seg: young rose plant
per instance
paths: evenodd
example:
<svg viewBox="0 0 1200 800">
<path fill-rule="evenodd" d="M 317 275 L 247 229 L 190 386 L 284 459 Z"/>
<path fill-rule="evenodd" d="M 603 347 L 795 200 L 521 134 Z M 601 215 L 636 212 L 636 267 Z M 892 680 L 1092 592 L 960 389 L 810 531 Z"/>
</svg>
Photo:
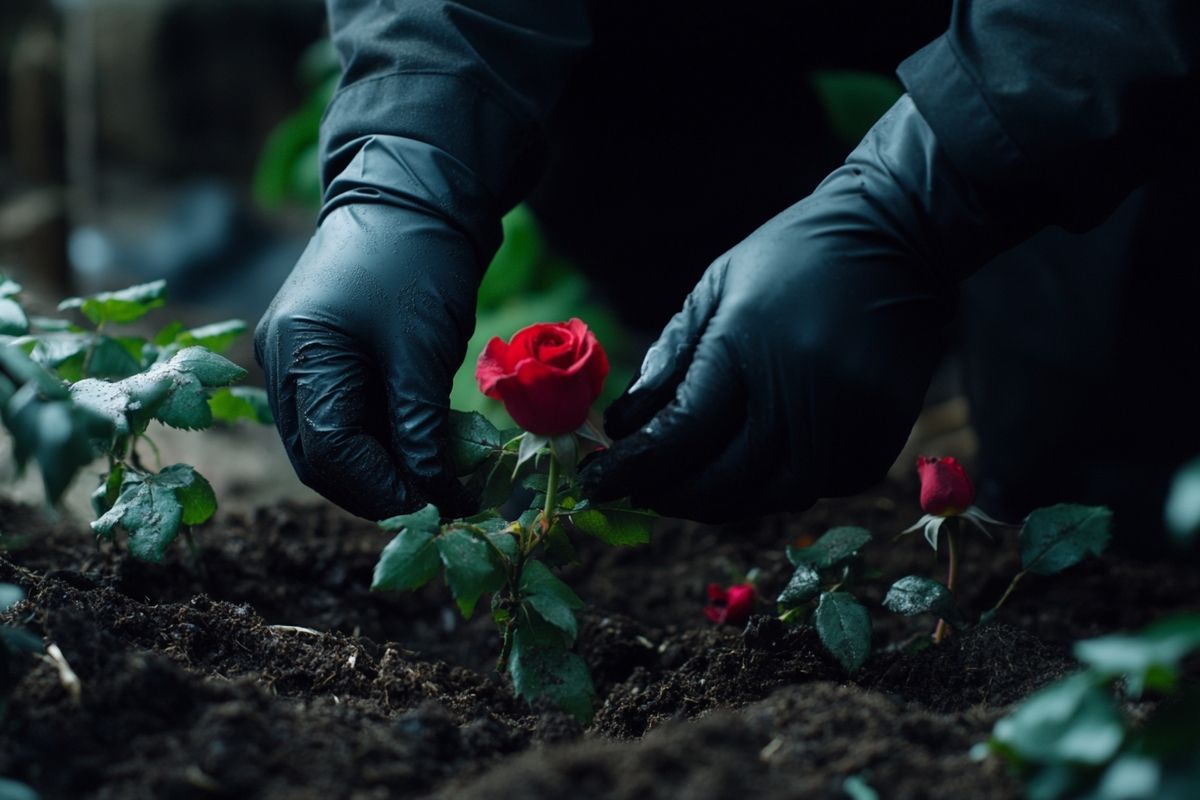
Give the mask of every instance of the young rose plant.
<svg viewBox="0 0 1200 800">
<path fill-rule="evenodd" d="M 215 420 L 234 421 L 247 418 L 268 424 L 271 419 L 263 390 L 231 386 L 247 372 L 220 355 L 247 327 L 237 319 L 191 329 L 173 322 L 151 339 L 115 331 L 166 304 L 164 280 L 61 302 L 59 311 L 77 312 L 90 328 L 69 320 L 27 316 L 18 299 L 21 287 L 11 280 L 0 280 L 0 416 L 12 435 L 18 467 L 33 459 L 39 463 L 48 501 L 55 502 L 79 470 L 100 456 L 108 462 L 92 499 L 97 518 L 91 526 L 98 535 L 112 539 L 118 526 L 128 534 L 129 550 L 136 557 L 157 562 L 181 531 L 190 540 L 190 526 L 204 522 L 216 511 L 216 499 L 209 483 L 190 464 L 148 465 L 140 451 L 142 444 L 159 456 L 147 430 L 152 422 L 187 430 L 208 428 Z"/>
<path fill-rule="evenodd" d="M 869 614 L 848 589 L 863 573 L 859 550 L 872 540 L 872 534 L 864 528 L 847 526 L 832 529 L 805 547 L 787 547 L 787 557 L 796 570 L 777 599 L 782 619 L 788 623 L 812 616 L 811 620 L 823 645 L 850 674 L 862 666 L 870 652 L 871 626 Z"/>
<path fill-rule="evenodd" d="M 992 532 L 1014 527 L 994 520 L 974 505 L 975 489 L 965 470 L 955 459 L 920 456 L 916 465 L 921 483 L 920 499 L 925 515 L 901 535 L 923 529 L 927 541 L 937 553 L 941 537 L 945 533 L 948 567 L 946 584 L 920 576 L 907 576 L 893 583 L 884 600 L 885 608 L 906 615 L 932 613 L 940 617 L 933 635 L 933 643 L 941 643 L 950 629 L 970 627 L 971 622 L 956 600 L 955 591 L 958 587 L 959 558 L 957 538 L 973 527 L 991 538 Z M 1026 574 L 1051 575 L 1067 569 L 1089 556 L 1097 556 L 1104 550 L 1110 537 L 1111 513 L 1107 508 L 1068 504 L 1061 504 L 1033 511 L 1023 523 L 1018 537 L 1022 567 L 994 606 L 980 617 L 980 623 L 990 621 Z"/>
<path fill-rule="evenodd" d="M 484 395 L 500 400 L 521 429 L 500 431 L 480 414 L 451 412 L 451 455 L 461 478 L 481 496 L 481 514 L 444 523 L 435 505 L 379 523 L 396 534 L 375 566 L 373 590 L 413 590 L 442 573 L 462 615 L 470 619 L 481 598 L 490 594 L 491 613 L 503 640 L 497 668 L 510 674 L 516 693 L 531 702 L 543 697 L 583 720 L 591 719 L 594 690 L 585 662 L 572 650 L 579 629 L 575 614 L 584 603 L 551 569 L 577 559 L 570 534 L 583 532 L 614 546 L 648 543 L 653 514 L 624 503 L 593 504 L 581 495 L 575 472 L 581 457 L 609 443 L 589 414 L 599 395 L 610 367 L 604 349 L 582 321 L 574 319 L 567 322 L 535 324 L 516 333 L 509 342 L 494 337 L 479 358 L 475 376 Z M 499 511 L 519 484 L 534 492 L 528 507 L 513 519 L 502 517 Z"/>
</svg>

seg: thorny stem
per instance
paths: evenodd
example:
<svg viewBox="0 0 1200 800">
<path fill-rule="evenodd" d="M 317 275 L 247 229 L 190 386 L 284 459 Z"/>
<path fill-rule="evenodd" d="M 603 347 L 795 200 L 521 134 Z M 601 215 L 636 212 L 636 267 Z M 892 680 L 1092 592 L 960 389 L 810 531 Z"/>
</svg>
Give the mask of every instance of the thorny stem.
<svg viewBox="0 0 1200 800">
<path fill-rule="evenodd" d="M 559 476 L 559 465 L 556 456 L 551 451 L 549 461 L 546 494 L 542 517 L 542 530 L 543 534 L 549 530 L 552 520 L 552 516 L 557 504 L 557 492 Z"/>
<path fill-rule="evenodd" d="M 1021 571 L 1014 576 L 1004 593 L 991 610 L 990 614 L 995 614 L 1009 597 L 1023 577 L 1028 573 Z"/>
<path fill-rule="evenodd" d="M 952 593 L 956 583 L 958 563 L 958 554 L 953 529 L 947 529 L 947 535 L 949 562 L 949 568 L 946 586 Z M 949 627 L 944 619 L 939 619 L 933 638 L 934 643 L 938 644 L 944 639 Z"/>
</svg>

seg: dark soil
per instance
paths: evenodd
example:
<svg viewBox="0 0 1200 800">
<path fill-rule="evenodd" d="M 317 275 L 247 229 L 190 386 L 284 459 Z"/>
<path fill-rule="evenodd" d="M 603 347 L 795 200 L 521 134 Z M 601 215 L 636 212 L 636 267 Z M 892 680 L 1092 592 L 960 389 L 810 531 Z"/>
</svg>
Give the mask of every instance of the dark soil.
<svg viewBox="0 0 1200 800">
<path fill-rule="evenodd" d="M 372 567 L 389 534 L 318 507 L 277 506 L 249 515 L 228 515 L 196 532 L 197 554 L 180 545 L 160 567 L 136 562 L 109 544 L 97 545 L 84 526 L 51 525 L 35 510 L 0 502 L 0 526 L 8 552 L 0 557 L 0 581 L 20 584 L 29 597 L 3 617 L 55 643 L 81 683 L 77 696 L 68 691 L 54 662 L 41 658 L 21 681 L 0 726 L 0 775 L 26 781 L 48 800 L 61 798 L 377 798 L 429 796 L 464 798 L 613 798 L 844 797 L 844 778 L 860 775 L 886 798 L 1018 797 L 1018 787 L 996 762 L 972 762 L 967 752 L 1014 702 L 1073 667 L 1070 644 L 1081 638 L 1142 625 L 1170 611 L 1200 607 L 1200 570 L 1181 563 L 1131 563 L 1112 557 L 1076 568 L 1057 579 L 1029 579 L 993 624 L 952 636 L 941 647 L 897 647 L 926 640 L 932 620 L 896 618 L 878 608 L 887 585 L 902 574 L 939 574 L 942 568 L 919 536 L 891 539 L 917 516 L 912 487 L 888 486 L 870 495 L 822 504 L 805 514 L 716 529 L 663 520 L 652 546 L 617 551 L 580 541 L 581 564 L 564 572 L 590 606 L 581 616 L 580 651 L 591 666 L 600 697 L 595 722 L 586 729 L 554 709 L 527 707 L 492 668 L 500 643 L 486 614 L 466 623 L 452 613 L 441 585 L 398 597 L 368 592 Z M 710 626 L 701 613 L 706 582 L 727 583 L 753 567 L 764 599 L 775 596 L 791 572 L 782 547 L 838 524 L 861 524 L 877 534 L 865 556 L 882 574 L 858 591 L 874 612 L 876 652 L 858 675 L 848 681 L 807 625 L 787 627 L 771 616 L 768 601 L 743 629 Z M 964 603 L 982 611 L 1002 592 L 1017 563 L 1012 541 L 964 540 Z"/>
</svg>

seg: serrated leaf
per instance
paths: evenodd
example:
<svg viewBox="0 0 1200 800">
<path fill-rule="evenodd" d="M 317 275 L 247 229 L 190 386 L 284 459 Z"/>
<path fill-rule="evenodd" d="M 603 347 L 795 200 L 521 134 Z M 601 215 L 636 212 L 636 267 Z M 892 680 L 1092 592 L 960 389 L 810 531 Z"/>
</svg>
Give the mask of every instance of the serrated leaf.
<svg viewBox="0 0 1200 800">
<path fill-rule="evenodd" d="M 262 388 L 237 386 L 218 389 L 208 399 L 208 404 L 214 420 L 233 423 L 244 419 L 267 425 L 274 423 L 266 392 Z"/>
<path fill-rule="evenodd" d="M 29 332 L 29 321 L 21 305 L 9 297 L 0 297 L 0 335 L 21 336 Z"/>
<path fill-rule="evenodd" d="M 951 621 L 961 620 L 962 615 L 959 611 L 953 594 L 946 586 L 935 580 L 919 576 L 906 576 L 896 581 L 890 588 L 885 597 L 883 604 L 887 609 L 896 613 L 908 616 L 924 613 L 931 613 Z"/>
<path fill-rule="evenodd" d="M 811 545 L 804 548 L 787 547 L 787 556 L 795 566 L 810 565 L 818 569 L 824 569 L 837 564 L 855 555 L 859 549 L 872 540 L 872 534 L 864 528 L 851 526 L 844 526 L 830 529 Z"/>
<path fill-rule="evenodd" d="M 579 563 L 580 558 L 563 525 L 556 522 L 543 538 L 544 556 L 549 563 L 555 566 L 565 566 L 571 564 Z"/>
<path fill-rule="evenodd" d="M 220 388 L 242 379 L 247 375 L 246 370 L 223 357 L 202 347 L 187 347 L 175 354 L 167 364 L 176 370 L 193 375 L 205 388 Z"/>
<path fill-rule="evenodd" d="M 449 414 L 449 432 L 448 451 L 457 476 L 464 476 L 472 473 L 491 457 L 502 451 L 504 442 L 498 429 L 480 413 L 476 412 L 465 413 L 451 410 Z"/>
<path fill-rule="evenodd" d="M 590 722 L 595 691 L 585 663 L 581 658 L 564 647 L 561 635 L 527 612 L 522 613 L 513 635 L 513 646 L 508 665 L 516 695 L 530 702 L 540 698 L 546 698 L 584 723 Z"/>
<path fill-rule="evenodd" d="M 777 603 L 786 610 L 797 607 L 815 598 L 820 591 L 821 582 L 819 573 L 814 567 L 806 564 L 802 564 L 797 566 L 793 575 L 777 599 Z"/>
<path fill-rule="evenodd" d="M 173 321 L 160 330 L 153 338 L 153 344 L 161 348 L 175 343 L 177 338 L 184 330 L 184 325 L 178 321 Z"/>
<path fill-rule="evenodd" d="M 81 370 L 86 362 L 87 374 L 83 377 L 99 378 L 122 379 L 139 373 L 142 369 L 140 354 L 142 340 L 131 337 L 121 339 L 105 336 L 98 336 L 89 359 L 85 351 L 84 358 L 80 363 Z"/>
<path fill-rule="evenodd" d="M 520 579 L 520 592 L 525 601 L 549 623 L 564 633 L 569 641 L 573 641 L 577 633 L 577 622 L 573 611 L 583 607 L 582 600 L 542 562 L 535 560 L 530 560 L 525 562 Z"/>
<path fill-rule="evenodd" d="M 514 470 L 514 477 L 519 468 L 527 462 L 532 460 L 536 466 L 537 458 L 542 451 L 549 446 L 550 441 L 549 437 L 527 432 L 521 436 L 518 448 L 517 460 Z"/>
<path fill-rule="evenodd" d="M 372 590 L 414 590 L 436 577 L 440 562 L 435 537 L 429 531 L 404 529 L 386 546 L 373 572 Z"/>
<path fill-rule="evenodd" d="M 218 508 L 215 494 L 209 482 L 189 465 L 177 464 L 166 468 L 159 473 L 159 480 L 174 486 L 177 498 L 182 507 L 182 522 L 186 525 L 199 525 L 209 520 Z"/>
<path fill-rule="evenodd" d="M 1108 508 L 1070 504 L 1060 504 L 1032 512 L 1026 520 L 1019 537 L 1022 566 L 1025 571 L 1040 575 L 1051 575 L 1071 567 L 1090 555 L 1097 556 L 1103 552 L 1110 538 L 1112 513 Z"/>
<path fill-rule="evenodd" d="M 512 533 L 504 532 L 491 532 L 486 534 L 490 542 L 510 561 L 514 560 L 518 557 L 519 547 L 516 538 Z"/>
<path fill-rule="evenodd" d="M 161 481 L 156 474 L 127 478 L 121 494 L 111 509 L 90 525 L 98 535 L 110 536 L 118 524 L 128 532 L 130 553 L 140 559 L 155 562 L 161 561 L 167 547 L 177 536 L 182 520 L 182 507 L 176 495 L 176 487 L 169 481 Z"/>
<path fill-rule="evenodd" d="M 184 347 L 201 346 L 215 353 L 222 353 L 247 330 L 246 322 L 237 318 L 198 327 L 188 330 L 179 330 L 166 344 L 174 343 Z"/>
<path fill-rule="evenodd" d="M 1095 677 L 1086 673 L 1080 673 L 1062 680 L 1033 694 L 1011 715 L 997 722 L 993 735 L 993 743 L 999 745 L 1026 764 L 1042 764 L 1071 763 L 1101 766 L 1114 756 L 1123 742 L 1125 734 L 1121 718 L 1110 696 L 1097 683 Z"/>
<path fill-rule="evenodd" d="M 650 541 L 656 515 L 651 512 L 636 509 L 614 508 L 599 508 L 593 507 L 572 513 L 569 517 L 571 523 L 580 530 L 610 545 L 621 546 L 629 546 L 645 544 Z"/>
<path fill-rule="evenodd" d="M 505 581 L 505 574 L 497 556 L 488 543 L 469 532 L 461 529 L 451 528 L 437 538 L 436 544 L 439 556 L 445 568 L 446 581 L 464 618 L 470 618 L 480 597 L 484 594 L 493 592 L 502 587 Z"/>
<path fill-rule="evenodd" d="M 125 324 L 139 319 L 151 310 L 162 306 L 165 302 L 166 282 L 159 280 L 112 292 L 105 292 L 85 297 L 68 298 L 58 305 L 59 310 L 78 309 L 90 320 L 97 325 L 108 323 Z"/>
<path fill-rule="evenodd" d="M 1174 687 L 1182 660 L 1200 649 L 1200 615 L 1191 614 L 1163 620 L 1136 634 L 1116 634 L 1078 642 L 1075 646 L 1075 657 L 1105 678 L 1125 677 L 1127 690 L 1134 696 L 1139 696 L 1147 686 L 1164 691 Z"/>
<path fill-rule="evenodd" d="M 414 513 L 395 516 L 379 521 L 378 525 L 385 531 L 394 531 L 413 530 L 426 532 L 435 536 L 440 530 L 440 513 L 434 504 L 428 504 Z"/>
<path fill-rule="evenodd" d="M 845 592 L 822 593 L 813 617 L 813 622 L 822 643 L 849 674 L 857 671 L 867 659 L 870 651 L 871 627 L 868 611 L 850 594 Z"/>
<path fill-rule="evenodd" d="M 163 401 L 159 403 L 153 414 L 154 418 L 165 424 L 179 429 L 194 430 L 207 428 L 212 424 L 213 416 L 209 406 L 207 392 L 199 379 L 194 374 L 183 373 L 173 376 L 171 390 Z"/>
<path fill-rule="evenodd" d="M 124 464 L 117 462 L 107 475 L 101 475 L 101 482 L 91 496 L 92 507 L 97 516 L 101 516 L 113 506 L 120 494 L 126 472 Z"/>
</svg>

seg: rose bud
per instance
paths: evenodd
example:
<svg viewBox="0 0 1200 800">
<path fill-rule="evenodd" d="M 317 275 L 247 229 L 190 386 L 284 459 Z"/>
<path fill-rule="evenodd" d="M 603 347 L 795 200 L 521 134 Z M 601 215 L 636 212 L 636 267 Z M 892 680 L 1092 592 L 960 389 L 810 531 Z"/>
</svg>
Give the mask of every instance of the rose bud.
<svg viewBox="0 0 1200 800">
<path fill-rule="evenodd" d="M 704 610 L 705 616 L 715 624 L 741 624 L 748 618 L 753 609 L 755 600 L 755 588 L 746 582 L 725 588 L 715 583 L 707 586 L 708 602 Z"/>
<path fill-rule="evenodd" d="M 538 323 L 520 330 L 507 343 L 497 337 L 489 341 L 477 363 L 476 377 L 480 390 L 488 397 L 502 401 L 507 411 L 519 426 L 535 435 L 552 436 L 573 432 L 583 425 L 593 403 L 599 395 L 609 371 L 606 353 L 593 334 L 581 320 L 574 318 L 564 323 Z"/>
<path fill-rule="evenodd" d="M 944 458 L 919 456 L 917 463 L 917 468 L 921 483 L 920 502 L 922 508 L 927 514 L 942 517 L 954 516 L 962 513 L 971 507 L 975 496 L 975 489 L 964 469 L 955 458 L 949 457 Z"/>
</svg>

